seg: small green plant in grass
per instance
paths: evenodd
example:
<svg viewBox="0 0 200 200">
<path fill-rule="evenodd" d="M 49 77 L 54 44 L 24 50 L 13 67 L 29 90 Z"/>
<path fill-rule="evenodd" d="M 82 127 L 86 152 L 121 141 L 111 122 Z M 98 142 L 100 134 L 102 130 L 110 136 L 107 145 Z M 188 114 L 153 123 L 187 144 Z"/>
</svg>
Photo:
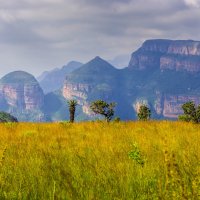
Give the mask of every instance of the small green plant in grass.
<svg viewBox="0 0 200 200">
<path fill-rule="evenodd" d="M 145 163 L 145 159 L 142 155 L 140 150 L 137 144 L 135 142 L 132 146 L 132 150 L 130 150 L 128 154 L 129 158 L 135 161 L 137 162 L 135 163 L 137 163 L 143 167 Z"/>
<path fill-rule="evenodd" d="M 121 121 L 120 117 L 115 117 L 113 121 L 114 122 L 120 122 Z"/>
</svg>

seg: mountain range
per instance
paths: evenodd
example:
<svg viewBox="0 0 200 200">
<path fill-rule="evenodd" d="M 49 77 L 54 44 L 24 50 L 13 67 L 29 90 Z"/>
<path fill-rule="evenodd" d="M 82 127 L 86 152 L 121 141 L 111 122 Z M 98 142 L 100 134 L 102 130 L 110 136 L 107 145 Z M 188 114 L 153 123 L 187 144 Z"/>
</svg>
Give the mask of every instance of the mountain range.
<svg viewBox="0 0 200 200">
<path fill-rule="evenodd" d="M 97 99 L 101 99 L 110 102 L 117 102 L 116 115 L 125 120 L 129 120 L 136 119 L 136 115 L 140 105 L 144 103 L 148 105 L 152 112 L 152 117 L 156 119 L 176 119 L 178 115 L 182 114 L 181 105 L 188 101 L 193 101 L 197 104 L 200 104 L 200 42 L 191 40 L 172 40 L 159 39 L 155 40 L 146 40 L 139 49 L 132 53 L 129 64 L 126 68 L 118 69 L 98 56 L 85 64 L 78 62 L 72 62 L 61 68 L 46 72 L 36 79 L 32 75 L 22 71 L 12 72 L 0 79 L 0 110 L 9 112 L 15 116 L 21 121 L 56 121 L 68 119 L 68 113 L 67 100 L 72 99 L 77 99 L 79 106 L 77 107 L 76 120 L 87 120 L 95 118 L 89 107 L 91 102 Z"/>
</svg>

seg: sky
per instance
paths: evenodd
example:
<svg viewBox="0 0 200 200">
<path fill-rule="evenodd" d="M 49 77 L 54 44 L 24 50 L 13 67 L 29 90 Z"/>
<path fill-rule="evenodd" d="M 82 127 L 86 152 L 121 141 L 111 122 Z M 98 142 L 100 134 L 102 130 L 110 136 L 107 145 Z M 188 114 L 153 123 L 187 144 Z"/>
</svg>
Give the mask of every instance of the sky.
<svg viewBox="0 0 200 200">
<path fill-rule="evenodd" d="M 37 76 L 42 72 L 46 70 L 50 70 L 56 67 L 61 67 L 72 60 L 78 61 L 86 63 L 97 55 L 122 67 L 128 64 L 131 53 L 139 48 L 145 40 L 158 38 L 175 39 L 187 39 L 200 40 L 200 0 L 5 0 L 0 0 L 0 77 L 11 71 L 20 70 L 24 70 Z"/>
</svg>

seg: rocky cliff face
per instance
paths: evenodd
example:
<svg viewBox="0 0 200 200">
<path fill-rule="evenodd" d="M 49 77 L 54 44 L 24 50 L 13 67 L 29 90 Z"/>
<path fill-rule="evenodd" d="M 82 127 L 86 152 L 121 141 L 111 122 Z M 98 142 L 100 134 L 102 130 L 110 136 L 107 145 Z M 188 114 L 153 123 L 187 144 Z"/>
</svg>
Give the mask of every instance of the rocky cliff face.
<svg viewBox="0 0 200 200">
<path fill-rule="evenodd" d="M 62 92 L 64 98 L 69 99 L 76 99 L 78 103 L 78 104 L 82 106 L 82 112 L 89 116 L 92 116 L 93 114 L 90 109 L 89 104 L 87 100 L 92 87 L 88 84 L 84 84 L 78 83 L 79 84 L 73 83 L 68 83 L 68 81 L 65 81 Z"/>
<path fill-rule="evenodd" d="M 1 92 L 4 98 L 9 106 L 17 108 L 21 110 L 27 110 L 40 109 L 43 105 L 43 95 L 40 87 L 38 86 L 40 85 L 33 85 L 15 84 L 5 84 L 1 85 Z"/>
<path fill-rule="evenodd" d="M 16 71 L 8 74 L 1 79 L 0 82 L 0 92 L 2 99 L 6 102 L 7 108 L 4 107 L 2 102 L 0 105 L 1 109 L 4 110 L 8 111 L 16 115 L 18 115 L 19 120 L 22 119 L 25 121 L 26 116 L 23 116 L 24 112 L 27 115 L 32 115 L 33 121 L 39 121 L 44 120 L 44 117 L 41 111 L 41 109 L 44 103 L 44 96 L 43 92 L 35 78 L 31 75 L 25 72 L 20 71 Z"/>
<path fill-rule="evenodd" d="M 176 118 L 183 113 L 182 106 L 185 103 L 189 101 L 193 101 L 196 105 L 199 105 L 200 103 L 200 97 L 198 96 L 179 95 L 175 96 L 171 95 L 165 95 L 163 104 L 163 116 L 169 118 Z"/>
<path fill-rule="evenodd" d="M 142 47 L 132 54 L 132 57 L 129 64 L 129 68 L 141 70 L 150 69 L 150 70 L 154 69 L 158 69 L 165 70 L 167 69 L 179 71 L 198 72 L 200 71 L 200 42 L 196 41 L 189 40 L 179 41 L 181 40 L 176 41 L 168 40 L 147 40 L 142 46 Z"/>
<path fill-rule="evenodd" d="M 88 93 L 90 92 L 91 88 L 92 87 L 88 84 L 74 83 L 69 83 L 66 81 L 65 81 L 62 92 L 63 92 L 63 96 L 67 99 L 71 99 L 75 98 L 77 99 L 79 104 L 82 105 L 83 105 L 83 103 L 88 97 Z"/>
<path fill-rule="evenodd" d="M 197 106 L 198 105 L 200 104 L 200 96 L 190 95 L 175 95 L 166 94 L 162 95 L 157 95 L 157 97 L 154 105 L 155 105 L 154 109 L 158 115 L 161 115 L 166 118 L 178 118 L 179 115 L 183 114 L 182 105 L 187 102 L 190 101 L 194 102 Z"/>
<path fill-rule="evenodd" d="M 187 56 L 183 55 L 175 57 L 176 56 L 165 55 L 160 58 L 160 69 L 163 70 L 169 69 L 171 70 L 182 71 L 186 71 L 194 73 L 200 71 L 200 56 Z"/>
</svg>

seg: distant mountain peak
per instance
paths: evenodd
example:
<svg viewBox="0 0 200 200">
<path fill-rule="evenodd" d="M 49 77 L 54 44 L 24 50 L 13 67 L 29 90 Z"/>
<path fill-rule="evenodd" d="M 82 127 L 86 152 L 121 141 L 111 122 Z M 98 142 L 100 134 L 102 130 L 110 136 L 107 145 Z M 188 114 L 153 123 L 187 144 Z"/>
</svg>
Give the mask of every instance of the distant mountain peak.
<svg viewBox="0 0 200 200">
<path fill-rule="evenodd" d="M 74 71 L 74 73 L 80 72 L 83 73 L 92 73 L 109 72 L 111 70 L 115 70 L 116 68 L 114 67 L 109 63 L 105 60 L 98 56 L 97 56 L 91 60 L 87 63 L 81 66 L 81 67 Z"/>
<path fill-rule="evenodd" d="M 48 93 L 54 91 L 59 90 L 62 86 L 65 79 L 66 75 L 77 69 L 84 64 L 81 63 L 76 61 L 72 61 L 60 68 L 56 68 L 50 71 L 46 71 L 41 75 L 37 78 L 44 92 L 44 93 Z"/>
<path fill-rule="evenodd" d="M 15 83 L 20 82 L 27 83 L 32 82 L 37 83 L 37 81 L 34 76 L 27 72 L 23 71 L 15 71 L 11 72 L 7 74 L 3 77 L 1 78 L 0 82 L 3 83 Z"/>
<path fill-rule="evenodd" d="M 98 56 L 96 56 L 96 57 L 89 61 L 88 63 L 93 62 L 103 62 L 106 63 L 104 62 L 109 63 L 107 61 Z"/>
<path fill-rule="evenodd" d="M 96 60 L 104 60 L 99 56 L 97 56 L 93 59 Z"/>
<path fill-rule="evenodd" d="M 76 61 L 70 61 L 68 64 L 63 66 L 62 69 L 63 70 L 64 69 L 65 71 L 65 69 L 69 70 L 70 67 L 72 70 L 73 70 L 81 66 L 82 64 L 83 66 L 83 63 Z"/>
</svg>

